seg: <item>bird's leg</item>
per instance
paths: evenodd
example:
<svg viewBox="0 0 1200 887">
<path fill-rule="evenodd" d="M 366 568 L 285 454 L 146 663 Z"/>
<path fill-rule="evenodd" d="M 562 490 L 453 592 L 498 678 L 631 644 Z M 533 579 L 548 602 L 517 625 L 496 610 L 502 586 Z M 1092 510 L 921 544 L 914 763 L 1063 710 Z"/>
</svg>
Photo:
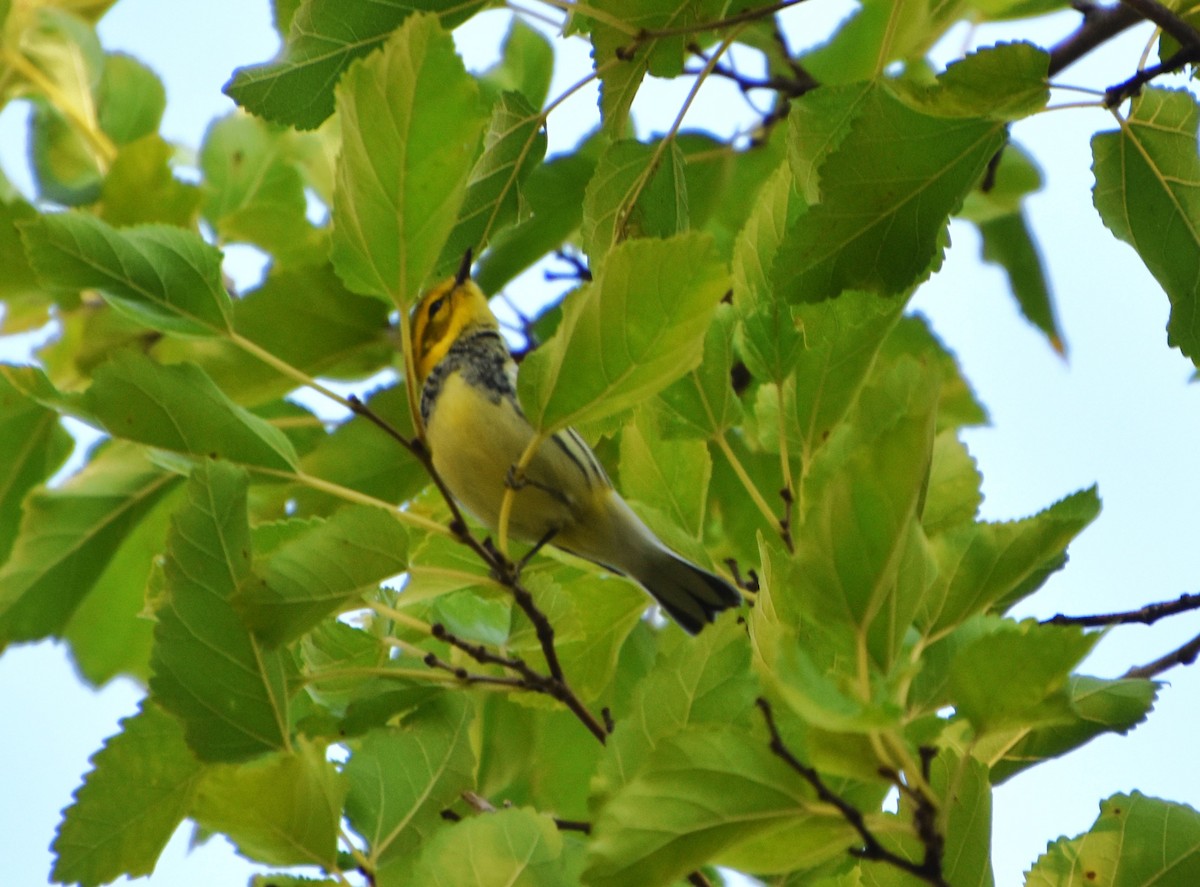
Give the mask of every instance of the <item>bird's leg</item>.
<svg viewBox="0 0 1200 887">
<path fill-rule="evenodd" d="M 562 491 L 541 483 L 531 478 L 515 465 L 510 465 L 507 471 L 505 479 L 505 485 L 512 490 L 516 491 L 528 486 L 541 491 L 565 505 L 570 505 L 570 501 Z"/>
<path fill-rule="evenodd" d="M 549 529 L 520 560 L 516 563 L 515 568 L 516 573 L 518 577 L 529 562 L 545 545 L 549 543 L 558 532 L 558 527 Z"/>
</svg>

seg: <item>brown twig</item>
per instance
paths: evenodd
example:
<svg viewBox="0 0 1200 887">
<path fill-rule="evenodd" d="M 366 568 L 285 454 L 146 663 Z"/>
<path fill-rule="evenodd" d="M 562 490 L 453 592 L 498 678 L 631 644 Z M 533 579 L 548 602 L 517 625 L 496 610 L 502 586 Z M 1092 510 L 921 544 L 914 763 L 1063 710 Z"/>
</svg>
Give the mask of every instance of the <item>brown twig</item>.
<svg viewBox="0 0 1200 887">
<path fill-rule="evenodd" d="M 1140 17 L 1157 25 L 1161 30 L 1174 38 L 1182 47 L 1200 50 L 1200 35 L 1193 26 L 1157 0 L 1119 0 L 1122 4 L 1136 12 Z"/>
<path fill-rule="evenodd" d="M 916 829 L 925 847 L 925 858 L 920 865 L 894 853 L 882 845 L 866 824 L 863 814 L 851 804 L 828 787 L 815 769 L 804 764 L 795 757 L 784 743 L 778 730 L 770 703 L 760 696 L 756 702 L 762 713 L 771 737 L 770 750 L 810 784 L 821 801 L 834 807 L 859 835 L 862 846 L 849 849 L 850 854 L 861 859 L 881 862 L 909 873 L 935 887 L 949 887 L 942 874 L 941 851 L 943 839 L 936 829 L 936 809 L 929 800 L 918 792 Z M 897 777 L 893 777 L 902 790 L 913 791 Z M 928 812 L 923 813 L 927 808 L 933 811 L 932 817 Z"/>
<path fill-rule="evenodd" d="M 1079 28 L 1050 49 L 1049 76 L 1053 77 L 1101 45 L 1142 20 L 1138 13 L 1129 7 L 1119 5 L 1110 7 L 1090 7 L 1084 12 L 1083 21 Z"/>
<path fill-rule="evenodd" d="M 1188 46 L 1179 50 L 1164 62 L 1141 70 L 1127 80 L 1108 88 L 1105 92 L 1104 105 L 1109 108 L 1114 108 L 1127 99 L 1135 96 L 1141 91 L 1142 87 L 1160 75 L 1176 72 L 1186 65 L 1200 61 L 1200 47 Z"/>
<path fill-rule="evenodd" d="M 1185 612 L 1200 609 L 1200 594 L 1184 593 L 1176 600 L 1152 603 L 1135 610 L 1092 615 L 1070 616 L 1059 614 L 1042 621 L 1042 624 L 1055 625 L 1073 625 L 1087 627 L 1098 627 L 1131 624 L 1139 624 L 1150 625 L 1163 618 Z"/>
<path fill-rule="evenodd" d="M 697 869 L 688 874 L 686 879 L 688 883 L 694 887 L 712 887 L 711 883 L 705 875 Z"/>
<path fill-rule="evenodd" d="M 434 656 L 425 660 L 432 667 L 445 668 L 465 682 L 497 684 L 544 693 L 564 704 L 603 745 L 606 741 L 609 731 L 592 715 L 567 682 L 557 654 L 553 627 L 520 580 L 520 569 L 486 540 L 479 541 L 469 531 L 463 513 L 434 466 L 429 451 L 420 439 L 406 437 L 375 413 L 367 404 L 352 396 L 348 400 L 353 412 L 371 422 L 403 446 L 419 461 L 435 484 L 451 512 L 450 528 L 458 541 L 472 550 L 488 567 L 494 578 L 509 590 L 517 604 L 534 626 L 550 675 L 543 675 L 528 667 L 522 660 L 505 657 L 492 653 L 482 646 L 460 642 L 442 628 L 442 639 L 457 646 L 482 663 L 499 665 L 517 673 L 519 679 L 472 674 L 441 662 Z"/>
<path fill-rule="evenodd" d="M 743 579 L 737 562 L 733 557 L 724 559 L 724 562 L 729 569 L 736 586 L 743 591 L 756 592 L 760 591 L 760 584 L 759 579 L 755 570 L 751 569 L 747 572 L 747 576 Z"/>
<path fill-rule="evenodd" d="M 1200 634 L 1189 641 L 1167 654 L 1149 663 L 1129 669 L 1122 677 L 1129 679 L 1133 678 L 1150 679 L 1178 665 L 1192 665 L 1200 655 Z"/>
<path fill-rule="evenodd" d="M 591 713 L 577 697 L 563 678 L 543 675 L 532 668 L 521 658 L 500 655 L 482 644 L 476 644 L 459 638 L 445 629 L 441 623 L 436 623 L 431 627 L 433 636 L 464 652 L 481 664 L 497 665 L 515 673 L 517 677 L 505 677 L 473 674 L 464 669 L 447 664 L 431 653 L 425 657 L 426 665 L 451 671 L 461 680 L 470 683 L 496 684 L 530 690 L 548 695 L 564 704 L 603 745 L 606 741 L 609 732 Z M 545 616 L 537 611 L 544 621 Z"/>
</svg>

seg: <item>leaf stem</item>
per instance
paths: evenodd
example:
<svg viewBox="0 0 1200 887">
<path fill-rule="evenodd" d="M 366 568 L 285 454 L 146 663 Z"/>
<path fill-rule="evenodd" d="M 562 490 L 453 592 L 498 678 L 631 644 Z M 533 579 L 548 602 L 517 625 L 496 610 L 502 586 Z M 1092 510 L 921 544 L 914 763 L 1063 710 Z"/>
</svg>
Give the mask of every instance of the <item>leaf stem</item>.
<svg viewBox="0 0 1200 887">
<path fill-rule="evenodd" d="M 620 32 L 633 37 L 638 36 L 639 30 L 622 19 L 606 11 L 575 0 L 543 0 L 547 5 L 561 10 L 569 15 L 574 14 L 581 14 L 611 27 Z"/>
<path fill-rule="evenodd" d="M 714 437 L 715 443 L 724 455 L 750 497 L 760 512 L 776 530 L 781 530 L 778 518 L 767 503 L 765 499 L 732 449 L 724 433 Z"/>
<path fill-rule="evenodd" d="M 697 75 L 674 120 L 666 135 L 660 139 L 652 156 L 617 209 L 615 230 L 618 238 L 622 236 L 629 216 L 654 172 L 658 167 L 665 149 L 675 138 L 687 113 L 694 101 L 701 87 L 716 66 L 721 57 L 731 46 L 744 28 L 737 27 L 723 38 L 720 44 Z"/>
<path fill-rule="evenodd" d="M 347 501 L 378 508 L 391 512 L 396 519 L 402 523 L 436 534 L 454 537 L 452 531 L 442 523 L 411 512 L 398 509 L 394 504 L 306 473 L 298 470 L 292 472 L 251 465 L 252 470 L 256 473 L 298 483 Z"/>
<path fill-rule="evenodd" d="M 90 147 L 105 173 L 117 156 L 118 149 L 94 118 L 94 111 L 90 117 L 81 113 L 70 100 L 60 87 L 23 53 L 10 51 L 3 53 L 10 65 L 46 96 L 58 111 L 68 118 Z"/>
</svg>

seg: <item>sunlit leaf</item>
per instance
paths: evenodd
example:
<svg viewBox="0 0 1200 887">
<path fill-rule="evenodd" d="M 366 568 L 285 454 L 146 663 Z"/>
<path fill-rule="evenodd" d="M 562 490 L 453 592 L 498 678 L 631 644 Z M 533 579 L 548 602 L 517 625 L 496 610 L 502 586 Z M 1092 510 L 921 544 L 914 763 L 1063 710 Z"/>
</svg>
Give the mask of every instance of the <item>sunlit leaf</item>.
<svg viewBox="0 0 1200 887">
<path fill-rule="evenodd" d="M 210 767 L 200 780 L 189 814 L 205 827 L 226 834 L 245 856 L 275 865 L 319 865 L 329 870 L 335 864 L 342 806 L 347 792 L 346 780 L 326 758 L 323 748 L 303 740 L 293 752 L 281 752 L 244 764 L 224 764 Z"/>
<path fill-rule="evenodd" d="M 112 305 L 139 322 L 162 331 L 194 335 L 217 335 L 229 330 L 232 305 L 221 278 L 220 253 L 192 232 L 166 226 L 147 226 L 121 232 L 93 217 L 75 212 L 41 216 L 37 222 L 23 226 L 23 235 L 30 258 L 41 279 L 57 287 L 96 288 Z"/>
<path fill-rule="evenodd" d="M 458 216 L 486 117 L 478 97 L 478 88 L 455 53 L 452 40 L 433 16 L 410 16 L 381 51 L 358 63 L 344 78 L 337 95 L 343 140 L 334 205 L 333 261 L 338 273 L 352 290 L 387 299 L 404 311 L 415 301 L 429 277 Z"/>
<path fill-rule="evenodd" d="M 1171 315 L 1167 326 L 1169 343 L 1195 362 L 1200 360 L 1200 228 L 1200 159 L 1197 148 L 1197 128 L 1200 123 L 1200 107 L 1190 92 L 1148 88 L 1134 101 L 1130 115 L 1122 121 L 1120 130 L 1098 133 L 1092 141 L 1096 182 L 1093 199 L 1101 218 L 1114 235 L 1132 246 L 1166 292 L 1171 304 Z"/>
<path fill-rule="evenodd" d="M 150 874 L 166 844 L 187 813 L 204 768 L 187 749 L 179 722 L 146 699 L 137 714 L 121 720 L 121 731 L 108 739 L 91 760 L 92 768 L 66 811 L 53 845 L 56 856 L 52 877 L 53 882 L 91 887 L 109 882 L 121 875 L 137 877 Z"/>
<path fill-rule="evenodd" d="M 176 515 L 169 533 L 164 568 L 166 596 L 158 608 L 150 687 L 153 698 L 183 722 L 188 745 L 202 761 L 240 761 L 287 747 L 288 715 L 287 673 L 290 661 L 282 653 L 265 651 L 239 617 L 231 601 L 240 583 L 249 574 L 251 559 L 245 472 L 224 462 L 199 462 L 187 487 L 187 501 Z"/>
<path fill-rule="evenodd" d="M 464 7 L 438 0 L 349 0 L 303 0 L 290 19 L 285 47 L 278 58 L 267 63 L 238 69 L 224 89 L 235 101 L 260 116 L 306 129 L 314 128 L 334 111 L 334 87 L 352 62 L 382 45 L 393 31 L 415 13 L 423 11 L 443 13 L 446 27 L 452 27 L 467 18 L 484 4 L 473 2 Z"/>
<path fill-rule="evenodd" d="M 520 398 L 533 425 L 547 432 L 573 424 L 603 418 L 627 408 L 657 392 L 696 365 L 700 359 L 704 334 L 728 283 L 725 272 L 713 253 L 711 239 L 701 235 L 684 235 L 666 240 L 629 240 L 611 251 L 597 280 L 566 303 L 563 320 L 554 337 L 525 360 L 519 379 Z"/>
<path fill-rule="evenodd" d="M 1090 830 L 1075 838 L 1059 838 L 1034 864 L 1026 879 L 1026 887 L 1059 887 L 1064 884 L 1081 883 L 1118 887 L 1136 887 L 1158 883 L 1190 883 L 1200 877 L 1200 813 L 1186 805 L 1153 798 L 1136 791 L 1131 794 L 1116 794 L 1102 802 L 1099 816 Z"/>
</svg>

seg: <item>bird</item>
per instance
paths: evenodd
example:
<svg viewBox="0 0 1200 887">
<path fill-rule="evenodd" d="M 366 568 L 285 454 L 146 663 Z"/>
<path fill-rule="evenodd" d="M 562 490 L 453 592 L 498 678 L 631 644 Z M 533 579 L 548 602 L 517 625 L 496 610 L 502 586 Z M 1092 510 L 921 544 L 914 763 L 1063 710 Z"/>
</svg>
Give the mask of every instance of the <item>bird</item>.
<svg viewBox="0 0 1200 887">
<path fill-rule="evenodd" d="M 729 582 L 683 558 L 660 541 L 618 493 L 594 453 L 575 430 L 568 428 L 546 437 L 519 474 L 515 467 L 537 433 L 525 416 L 516 395 L 517 366 L 483 292 L 471 278 L 469 253 L 456 275 L 428 289 L 413 310 L 411 340 L 415 377 L 420 390 L 419 409 L 432 465 L 453 498 L 493 532 L 497 530 L 506 488 L 515 490 L 506 532 L 538 549 L 547 543 L 637 582 L 687 633 L 695 635 L 721 611 L 741 605 L 741 595 Z"/>
</svg>

